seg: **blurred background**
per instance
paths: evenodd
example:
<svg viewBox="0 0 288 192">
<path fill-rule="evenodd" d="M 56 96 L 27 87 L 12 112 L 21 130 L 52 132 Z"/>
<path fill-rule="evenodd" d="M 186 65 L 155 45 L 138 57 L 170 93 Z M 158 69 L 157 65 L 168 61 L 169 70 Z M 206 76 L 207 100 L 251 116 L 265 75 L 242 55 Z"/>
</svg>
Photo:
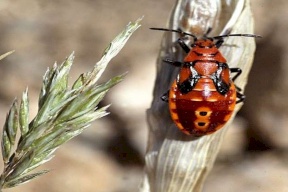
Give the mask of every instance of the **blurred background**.
<svg viewBox="0 0 288 192">
<path fill-rule="evenodd" d="M 76 56 L 70 77 L 72 83 L 81 73 L 91 70 L 93 66 L 100 58 L 103 51 L 109 43 L 124 27 L 129 21 L 133 21 L 144 15 L 141 28 L 135 32 L 119 55 L 112 60 L 101 80 L 105 81 L 116 75 L 129 71 L 128 75 L 123 82 L 111 90 L 101 105 L 112 104 L 109 110 L 111 114 L 97 121 L 80 136 L 61 147 L 56 153 L 56 157 L 41 168 L 52 169 L 50 173 L 29 183 L 6 191 L 17 192 L 21 191 L 70 192 L 82 191 L 89 192 L 137 192 L 141 180 L 144 163 L 144 156 L 147 139 L 146 110 L 150 105 L 155 74 L 155 64 L 163 32 L 149 31 L 149 27 L 165 27 L 175 0 L 162 1 L 146 0 L 107 0 L 99 1 L 85 0 L 79 1 L 73 0 L 47 1 L 43 0 L 15 1 L 2 0 L 0 4 L 0 54 L 13 50 L 17 51 L 0 62 L 0 118 L 2 125 L 10 105 L 15 97 L 19 97 L 28 85 L 32 120 L 37 110 L 37 100 L 44 72 L 56 61 L 60 63 L 74 50 Z M 286 61 L 288 57 L 288 25 L 287 18 L 288 1 L 282 0 L 275 2 L 264 0 L 253 0 L 252 6 L 255 17 L 255 33 L 265 37 L 257 41 L 257 49 L 254 64 L 245 93 L 247 97 L 245 104 L 225 138 L 217 160 L 204 188 L 204 192 L 256 191 L 267 192 L 275 191 L 280 192 L 288 191 L 288 157 L 287 153 L 288 147 L 288 103 L 286 95 L 288 94 L 288 65 Z"/>
</svg>

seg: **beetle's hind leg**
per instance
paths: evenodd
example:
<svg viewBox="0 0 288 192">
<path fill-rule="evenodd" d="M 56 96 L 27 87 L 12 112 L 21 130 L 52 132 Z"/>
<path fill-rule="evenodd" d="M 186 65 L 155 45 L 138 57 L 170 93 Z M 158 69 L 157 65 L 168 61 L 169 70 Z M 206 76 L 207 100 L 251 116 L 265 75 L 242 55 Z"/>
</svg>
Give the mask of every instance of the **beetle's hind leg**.
<svg viewBox="0 0 288 192">
<path fill-rule="evenodd" d="M 236 90 L 239 92 L 243 91 L 242 90 L 239 86 L 235 85 Z"/>
<path fill-rule="evenodd" d="M 238 99 L 236 102 L 236 104 L 239 103 L 243 102 L 245 99 L 245 95 L 244 95 L 241 93 L 237 91 L 236 94 L 236 95 Z"/>
<path fill-rule="evenodd" d="M 236 85 L 235 86 L 235 87 L 237 91 L 237 95 L 236 95 L 238 99 L 236 102 L 236 103 L 240 103 L 244 101 L 245 99 L 245 95 L 239 92 L 243 90 L 242 89 Z M 239 68 L 230 68 L 230 72 L 232 73 L 236 73 L 234 77 L 232 77 L 232 81 L 234 82 L 239 76 L 242 72 L 243 71 Z"/>
<path fill-rule="evenodd" d="M 236 73 L 234 77 L 232 77 L 232 81 L 235 81 L 239 76 L 242 72 L 242 69 L 238 68 L 230 68 L 230 72 L 232 73 Z"/>
</svg>

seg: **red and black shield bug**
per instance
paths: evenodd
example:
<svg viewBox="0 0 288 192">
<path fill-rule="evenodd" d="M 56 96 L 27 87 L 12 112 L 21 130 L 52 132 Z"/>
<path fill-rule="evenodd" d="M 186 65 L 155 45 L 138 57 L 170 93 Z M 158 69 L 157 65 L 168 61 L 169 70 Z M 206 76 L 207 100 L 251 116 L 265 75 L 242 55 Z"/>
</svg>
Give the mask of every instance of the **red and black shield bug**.
<svg viewBox="0 0 288 192">
<path fill-rule="evenodd" d="M 244 100 L 245 96 L 239 92 L 242 91 L 234 84 L 234 80 L 241 74 L 242 70 L 239 68 L 229 68 L 225 58 L 223 57 L 218 48 L 222 45 L 225 37 L 233 36 L 254 37 L 262 37 L 254 34 L 230 34 L 212 37 L 207 37 L 208 31 L 203 38 L 198 39 L 195 35 L 178 30 L 159 28 L 150 28 L 153 30 L 159 30 L 179 33 L 182 36 L 177 41 L 180 46 L 187 54 L 183 61 L 175 61 L 168 59 L 164 59 L 165 62 L 181 68 L 176 80 L 172 84 L 168 92 L 161 97 L 164 101 L 169 102 L 169 108 L 172 120 L 182 132 L 188 135 L 201 136 L 213 133 L 223 127 L 230 118 L 234 110 L 236 103 L 240 103 Z M 189 36 L 194 39 L 194 43 L 189 47 L 184 41 L 184 36 Z M 232 77 L 229 75 L 233 73 L 236 74 Z"/>
</svg>

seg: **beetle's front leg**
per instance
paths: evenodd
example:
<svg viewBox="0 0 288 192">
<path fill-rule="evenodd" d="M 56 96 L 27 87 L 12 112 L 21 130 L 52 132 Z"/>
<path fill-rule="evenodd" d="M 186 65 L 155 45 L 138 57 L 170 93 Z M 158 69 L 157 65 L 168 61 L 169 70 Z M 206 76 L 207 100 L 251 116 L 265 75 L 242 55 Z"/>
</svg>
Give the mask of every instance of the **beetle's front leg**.
<svg viewBox="0 0 288 192">
<path fill-rule="evenodd" d="M 164 58 L 163 60 L 164 62 L 172 65 L 176 67 L 180 67 L 183 66 L 183 63 L 179 61 L 175 61 L 168 58 Z"/>
<path fill-rule="evenodd" d="M 184 42 L 183 38 L 179 38 L 177 41 L 181 48 L 187 53 L 191 52 L 190 51 L 190 49 L 188 45 Z"/>
</svg>

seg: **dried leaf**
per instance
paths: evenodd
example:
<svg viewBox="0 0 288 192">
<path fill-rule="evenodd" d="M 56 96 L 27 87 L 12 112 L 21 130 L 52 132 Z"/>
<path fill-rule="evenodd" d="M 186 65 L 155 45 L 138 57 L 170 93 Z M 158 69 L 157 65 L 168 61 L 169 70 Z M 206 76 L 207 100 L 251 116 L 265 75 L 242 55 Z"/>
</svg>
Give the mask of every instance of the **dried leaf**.
<svg viewBox="0 0 288 192">
<path fill-rule="evenodd" d="M 178 34 L 166 33 L 163 39 L 161 50 L 157 65 L 157 76 L 154 91 L 154 99 L 150 108 L 147 113 L 149 126 L 149 141 L 145 158 L 146 162 L 146 171 L 141 190 L 143 192 L 153 191 L 162 192 L 193 192 L 200 192 L 203 184 L 208 173 L 212 167 L 221 144 L 222 138 L 236 113 L 242 105 L 238 105 L 231 120 L 227 123 L 225 127 L 213 134 L 199 138 L 195 138 L 186 135 L 180 132 L 171 120 L 167 103 L 163 102 L 159 102 L 159 98 L 169 89 L 170 84 L 176 77 L 178 70 L 167 67 L 162 61 L 163 57 L 170 57 L 179 61 L 183 60 L 183 52 L 175 46 L 175 42 L 179 38 Z M 211 26 L 212 28 L 211 36 L 222 34 L 229 32 L 234 33 L 248 33 L 253 34 L 253 20 L 249 4 L 249 0 L 204 0 L 179 0 L 173 10 L 168 28 L 177 29 L 179 28 L 186 32 L 189 32 L 202 37 Z M 255 49 L 255 42 L 254 38 L 234 37 L 225 38 L 225 43 L 221 46 L 220 51 L 226 58 L 230 67 L 240 67 L 243 71 L 242 75 L 237 80 L 236 84 L 242 88 L 244 88 L 249 70 L 251 66 Z"/>
</svg>

